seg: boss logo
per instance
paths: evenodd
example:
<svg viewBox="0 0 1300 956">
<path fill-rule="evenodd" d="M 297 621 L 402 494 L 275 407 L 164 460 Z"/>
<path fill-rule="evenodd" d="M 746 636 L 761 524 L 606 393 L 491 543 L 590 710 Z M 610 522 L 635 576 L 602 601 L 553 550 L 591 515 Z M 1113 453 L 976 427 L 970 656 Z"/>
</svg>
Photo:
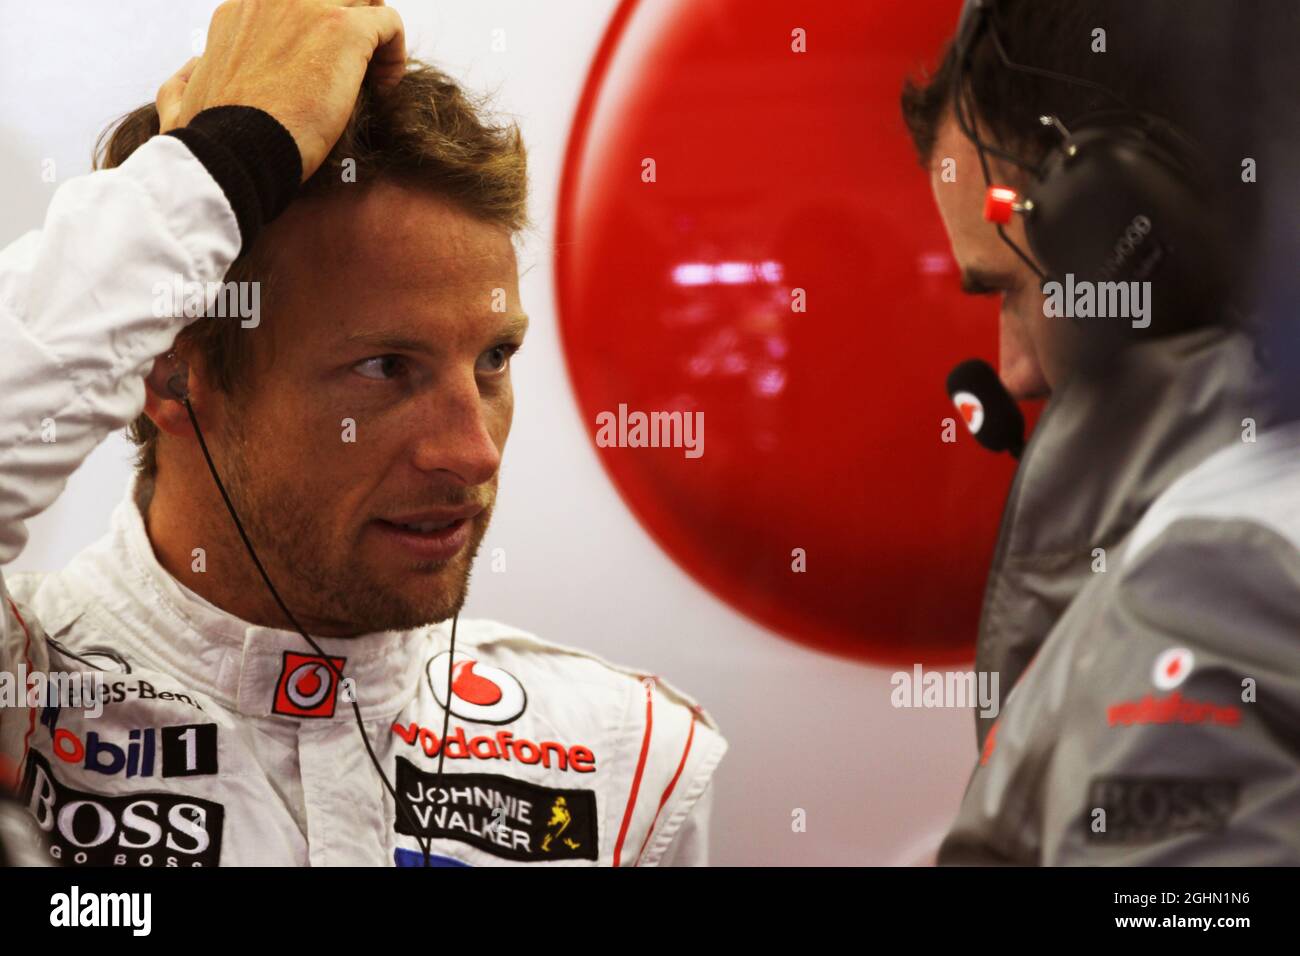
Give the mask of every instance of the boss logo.
<svg viewBox="0 0 1300 956">
<path fill-rule="evenodd" d="M 1192 831 L 1214 831 L 1222 828 L 1236 808 L 1239 790 L 1239 781 L 1227 779 L 1107 777 L 1094 779 L 1089 786 L 1088 805 L 1091 812 L 1104 811 L 1105 828 L 1089 828 L 1089 839 L 1122 842 L 1146 842 Z"/>
<path fill-rule="evenodd" d="M 169 793 L 139 793 L 117 796 L 93 794 L 65 786 L 56 779 L 44 757 L 33 751 L 29 756 L 20 796 L 42 834 L 50 856 L 66 865 L 166 867 L 218 865 L 224 816 L 224 806 L 211 801 Z"/>
</svg>

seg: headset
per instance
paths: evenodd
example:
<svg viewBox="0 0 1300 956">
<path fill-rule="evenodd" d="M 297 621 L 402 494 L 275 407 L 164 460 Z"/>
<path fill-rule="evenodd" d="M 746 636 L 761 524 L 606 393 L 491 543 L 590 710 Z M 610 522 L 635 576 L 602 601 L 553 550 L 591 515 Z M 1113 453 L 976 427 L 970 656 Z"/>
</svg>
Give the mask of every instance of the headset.
<svg viewBox="0 0 1300 956">
<path fill-rule="evenodd" d="M 1132 108 L 1122 96 L 1097 82 L 1011 61 L 997 29 L 996 0 L 965 0 L 953 49 L 956 58 L 951 101 L 960 130 L 976 146 L 986 186 L 984 217 L 996 225 L 999 236 L 1042 281 L 1066 282 L 1066 275 L 1096 283 L 1149 282 L 1150 326 L 1134 330 L 1132 322 L 1092 319 L 1105 331 L 1087 338 L 1112 340 L 1172 334 L 1211 322 L 1211 304 L 1225 304 L 1229 270 L 1223 232 L 1199 147 L 1167 120 Z M 1118 108 L 1085 114 L 1067 129 L 1057 116 L 1040 116 L 1039 123 L 1057 129 L 1061 140 L 1039 163 L 1030 161 L 982 140 L 977 132 L 974 90 L 968 81 L 975 48 L 986 32 L 1004 68 L 1095 90 L 1112 100 Z M 1031 183 L 1022 192 L 994 182 L 988 157 L 994 156 L 1026 172 Z M 1008 235 L 1004 227 L 1016 215 L 1021 215 L 1032 258 Z"/>
<path fill-rule="evenodd" d="M 172 369 L 166 380 L 164 397 L 180 402 L 185 408 L 212 478 L 252 561 L 271 596 L 293 627 L 333 673 L 336 687 L 341 686 L 345 676 L 341 670 L 299 623 L 280 596 L 258 556 L 240 520 L 215 466 L 191 403 L 188 390 L 188 366 L 177 358 L 175 351 L 169 351 L 165 359 Z M 412 810 L 399 794 L 378 760 L 360 714 L 357 695 L 353 694 L 350 701 L 369 759 L 392 797 L 396 808 L 415 835 L 421 833 L 412 814 Z M 441 739 L 444 743 L 439 749 L 437 776 L 442 777 L 449 726 L 458 617 L 459 611 L 453 618 L 448 659 L 448 686 Z M 425 867 L 429 868 L 431 836 L 417 836 Z"/>
</svg>

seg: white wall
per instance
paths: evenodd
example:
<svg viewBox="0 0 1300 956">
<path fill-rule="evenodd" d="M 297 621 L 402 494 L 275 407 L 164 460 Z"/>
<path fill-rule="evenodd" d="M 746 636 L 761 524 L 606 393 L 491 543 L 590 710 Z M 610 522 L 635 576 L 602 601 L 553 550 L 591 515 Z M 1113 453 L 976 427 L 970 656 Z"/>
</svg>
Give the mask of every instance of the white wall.
<svg viewBox="0 0 1300 956">
<path fill-rule="evenodd" d="M 567 383 L 558 341 L 550 252 L 560 169 L 576 99 L 615 0 L 462 0 L 458 3 L 397 1 L 413 52 L 436 62 L 473 88 L 497 91 L 498 108 L 518 118 L 530 147 L 536 228 L 521 262 L 523 301 L 533 320 L 528 347 L 515 369 L 517 409 L 496 516 L 482 553 L 505 547 L 509 570 L 499 575 L 479 567 L 466 614 L 510 621 L 548 638 L 662 675 L 701 700 L 728 735 L 732 746 L 716 781 L 713 862 L 732 865 L 893 863 L 917 860 L 953 815 L 975 755 L 972 719 L 967 711 L 897 711 L 889 706 L 888 672 L 810 652 L 747 621 L 696 584 L 659 551 L 621 502 L 599 466 Z M 158 85 L 196 51 L 215 3 L 210 0 L 58 0 L 52 3 L 0 0 L 0 243 L 38 225 L 55 186 L 41 182 L 41 163 L 53 158 L 59 181 L 88 171 L 93 138 L 113 117 L 153 98 Z M 90 457 L 56 505 L 31 523 L 32 542 L 16 564 L 17 570 L 57 568 L 101 533 L 128 477 L 129 444 L 115 435 Z M 795 807 L 807 811 L 807 832 L 792 834 L 790 820 Z M 507 52 L 492 52 L 492 30 L 505 28 Z"/>
</svg>

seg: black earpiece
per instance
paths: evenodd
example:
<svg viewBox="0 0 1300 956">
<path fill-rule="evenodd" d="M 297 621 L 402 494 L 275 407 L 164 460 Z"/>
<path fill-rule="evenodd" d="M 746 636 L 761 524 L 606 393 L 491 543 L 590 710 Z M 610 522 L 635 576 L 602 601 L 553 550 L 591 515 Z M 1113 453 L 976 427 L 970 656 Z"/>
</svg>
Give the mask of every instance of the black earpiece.
<svg viewBox="0 0 1300 956">
<path fill-rule="evenodd" d="M 189 397 L 188 388 L 188 365 L 178 358 L 175 351 L 168 351 L 166 358 L 171 367 L 166 383 L 166 388 L 171 397 L 179 401 L 187 401 Z"/>
<path fill-rule="evenodd" d="M 179 401 L 186 401 L 189 397 L 187 385 L 188 377 L 188 370 L 184 369 L 175 373 L 167 379 L 167 389 L 171 397 Z"/>
<path fill-rule="evenodd" d="M 163 399 L 185 402 L 189 400 L 188 385 L 188 365 L 179 359 L 174 351 L 170 351 L 158 361 L 163 363 L 161 368 L 157 367 L 145 378 L 146 387 Z"/>
</svg>

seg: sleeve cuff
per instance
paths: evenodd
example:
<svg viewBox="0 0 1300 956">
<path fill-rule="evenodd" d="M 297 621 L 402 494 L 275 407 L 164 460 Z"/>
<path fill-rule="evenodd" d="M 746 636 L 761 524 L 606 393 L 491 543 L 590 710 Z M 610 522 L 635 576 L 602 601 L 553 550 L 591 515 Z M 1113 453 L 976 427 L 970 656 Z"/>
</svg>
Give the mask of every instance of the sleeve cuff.
<svg viewBox="0 0 1300 956">
<path fill-rule="evenodd" d="M 248 251 L 261 229 L 284 210 L 297 192 L 302 178 L 302 160 L 297 144 L 286 128 L 265 111 L 248 106 L 220 106 L 204 110 L 195 116 L 187 126 L 164 134 L 180 139 L 203 165 L 220 187 L 230 203 L 241 232 L 241 254 Z"/>
</svg>

